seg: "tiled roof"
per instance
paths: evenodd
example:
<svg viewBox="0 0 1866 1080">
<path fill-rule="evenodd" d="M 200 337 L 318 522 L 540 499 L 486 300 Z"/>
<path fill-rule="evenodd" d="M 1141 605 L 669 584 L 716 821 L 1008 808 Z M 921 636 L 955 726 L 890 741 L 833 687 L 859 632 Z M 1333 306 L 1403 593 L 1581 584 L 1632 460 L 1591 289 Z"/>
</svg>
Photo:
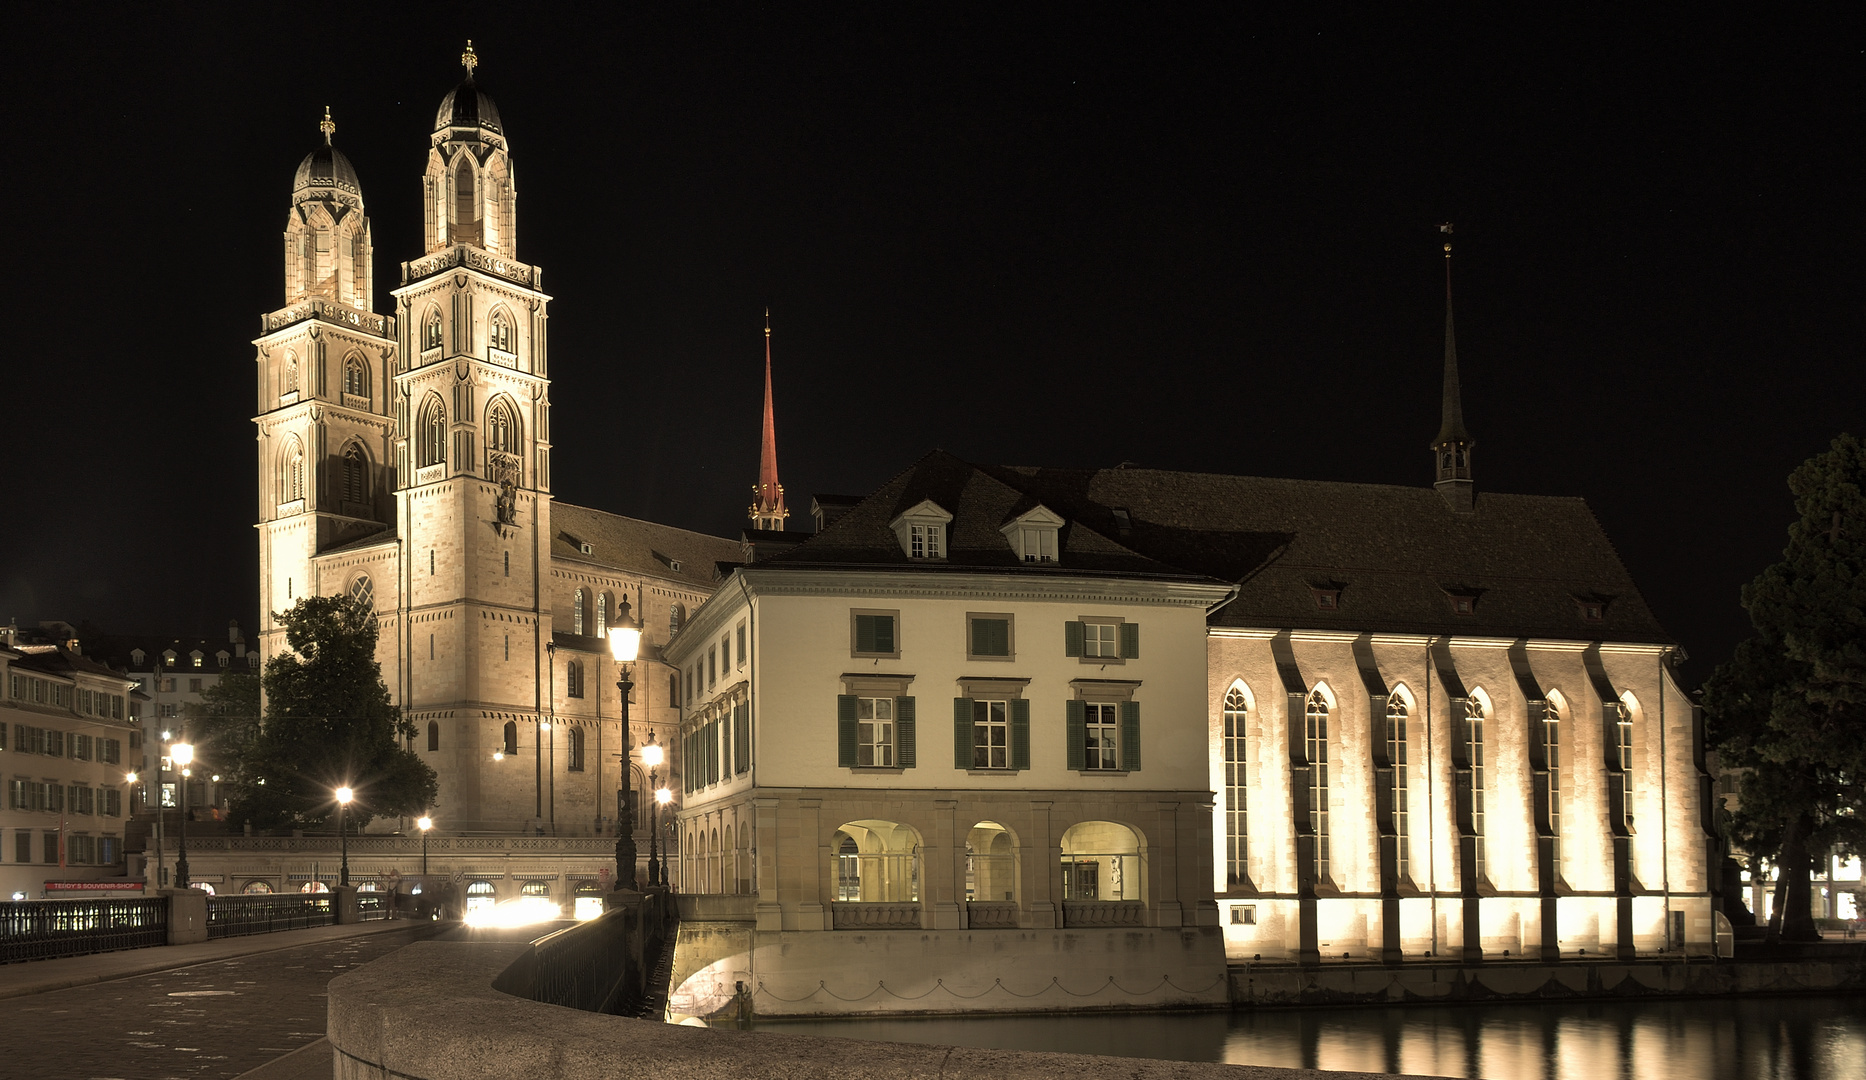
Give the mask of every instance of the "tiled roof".
<svg viewBox="0 0 1866 1080">
<path fill-rule="evenodd" d="M 888 524 L 903 511 L 929 498 L 954 515 L 947 568 L 1205 577 L 1237 583 L 1239 595 L 1212 618 L 1213 625 L 1671 643 L 1583 499 L 1480 493 L 1474 513 L 1455 513 L 1434 489 L 1132 469 L 1070 470 L 973 465 L 936 451 L 887 484 L 807 543 L 766 560 L 770 565 L 862 565 L 929 569 L 906 558 Z M 1059 562 L 1052 568 L 1021 563 L 998 529 L 1039 502 L 1064 518 Z M 1605 602 L 1604 621 L 1590 622 L 1583 617 L 1582 599 Z M 1457 614 L 1450 590 L 1476 599 L 1471 614 Z M 1340 590 L 1335 610 L 1317 604 L 1315 589 Z"/>
<path fill-rule="evenodd" d="M 586 562 L 631 573 L 647 574 L 685 582 L 702 591 L 710 591 L 715 581 L 715 563 L 722 561 L 737 561 L 742 558 L 741 541 L 713 536 L 555 501 L 551 505 L 552 526 L 551 553 L 554 558 Z M 591 546 L 587 554 L 581 550 L 582 543 Z"/>
</svg>

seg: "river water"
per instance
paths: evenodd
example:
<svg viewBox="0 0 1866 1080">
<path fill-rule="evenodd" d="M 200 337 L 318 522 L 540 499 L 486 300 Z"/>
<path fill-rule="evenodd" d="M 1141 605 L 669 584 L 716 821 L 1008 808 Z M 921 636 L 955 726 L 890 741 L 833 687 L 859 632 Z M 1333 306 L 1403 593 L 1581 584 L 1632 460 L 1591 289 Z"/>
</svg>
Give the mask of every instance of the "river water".
<svg viewBox="0 0 1866 1080">
<path fill-rule="evenodd" d="M 1566 1078 L 1648 1080 L 1859 1080 L 1866 1077 L 1866 995 L 1648 1001 L 1324 1009 L 1280 1009 L 1233 1013 L 788 1021 L 759 1021 L 759 1029 L 863 1039 L 1336 1070 L 1527 1080 Z"/>
</svg>

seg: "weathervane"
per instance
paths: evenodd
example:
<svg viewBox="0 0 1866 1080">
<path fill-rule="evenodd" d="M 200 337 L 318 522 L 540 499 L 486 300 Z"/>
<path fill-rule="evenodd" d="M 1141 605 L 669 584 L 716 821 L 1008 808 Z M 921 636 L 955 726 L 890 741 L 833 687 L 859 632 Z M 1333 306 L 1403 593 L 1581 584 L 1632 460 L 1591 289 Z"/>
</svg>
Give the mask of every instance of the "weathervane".
<svg viewBox="0 0 1866 1080">
<path fill-rule="evenodd" d="M 326 139 L 327 145 L 331 144 L 333 135 L 336 127 L 331 117 L 330 108 L 327 104 L 324 117 L 318 127 Z"/>
<path fill-rule="evenodd" d="M 466 69 L 468 77 L 470 80 L 478 63 L 478 59 L 474 50 L 471 39 L 468 39 L 465 50 L 461 56 L 461 62 Z"/>
</svg>

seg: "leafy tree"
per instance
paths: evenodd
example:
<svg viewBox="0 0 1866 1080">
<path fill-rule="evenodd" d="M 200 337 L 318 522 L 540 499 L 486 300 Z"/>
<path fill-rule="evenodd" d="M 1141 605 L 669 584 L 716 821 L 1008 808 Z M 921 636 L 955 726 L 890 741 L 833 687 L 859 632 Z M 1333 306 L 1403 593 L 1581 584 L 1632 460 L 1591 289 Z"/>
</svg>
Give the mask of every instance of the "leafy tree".
<svg viewBox="0 0 1866 1080">
<path fill-rule="evenodd" d="M 201 692 L 201 702 L 187 704 L 185 730 L 195 745 L 200 771 L 223 774 L 229 783 L 237 784 L 242 757 L 260 734 L 261 678 L 255 673 L 230 668 L 222 673 L 218 681 Z"/>
<path fill-rule="evenodd" d="M 280 616 L 291 651 L 271 658 L 264 670 L 265 711 L 257 734 L 242 753 L 230 819 L 264 828 L 324 824 L 336 818 L 335 788 L 349 786 L 356 793 L 347 815 L 352 828 L 361 828 L 374 816 L 415 816 L 433 804 L 437 789 L 435 773 L 405 746 L 416 731 L 391 702 L 375 656 L 378 630 L 372 611 L 348 597 L 306 597 Z"/>
<path fill-rule="evenodd" d="M 1744 769 L 1732 837 L 1752 854 L 1775 862 L 1780 875 L 1770 931 L 1792 941 L 1817 937 L 1810 914 L 1811 858 L 1833 849 L 1847 856 L 1866 848 L 1866 444 L 1844 434 L 1825 452 L 1804 463 L 1788 479 L 1800 519 L 1791 526 L 1785 556 L 1744 589 L 1741 598 L 1757 631 L 1706 683 L 1704 700 L 1714 741 L 1725 764 Z"/>
</svg>

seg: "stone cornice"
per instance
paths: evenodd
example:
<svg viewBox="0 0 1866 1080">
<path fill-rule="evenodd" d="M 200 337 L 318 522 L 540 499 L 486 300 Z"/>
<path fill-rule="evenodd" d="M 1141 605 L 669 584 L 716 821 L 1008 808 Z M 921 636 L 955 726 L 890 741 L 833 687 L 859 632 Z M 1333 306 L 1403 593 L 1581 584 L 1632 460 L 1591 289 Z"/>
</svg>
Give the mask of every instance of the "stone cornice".
<svg viewBox="0 0 1866 1080">
<path fill-rule="evenodd" d="M 1133 577 L 1079 577 L 1050 573 L 1038 575 L 950 572 L 931 574 L 891 571 L 839 570 L 803 570 L 745 567 L 734 572 L 744 580 L 753 596 L 839 596 L 899 599 L 961 599 L 988 598 L 995 602 L 1096 602 L 1205 608 L 1228 594 L 1233 586 L 1217 582 L 1166 581 Z"/>
<path fill-rule="evenodd" d="M 396 335 L 394 317 L 361 310 L 317 297 L 311 297 L 262 316 L 262 335 L 253 342 L 256 346 L 279 331 L 309 320 L 313 320 L 368 335 L 373 339 L 370 344 L 385 341 L 393 343 Z"/>
</svg>

